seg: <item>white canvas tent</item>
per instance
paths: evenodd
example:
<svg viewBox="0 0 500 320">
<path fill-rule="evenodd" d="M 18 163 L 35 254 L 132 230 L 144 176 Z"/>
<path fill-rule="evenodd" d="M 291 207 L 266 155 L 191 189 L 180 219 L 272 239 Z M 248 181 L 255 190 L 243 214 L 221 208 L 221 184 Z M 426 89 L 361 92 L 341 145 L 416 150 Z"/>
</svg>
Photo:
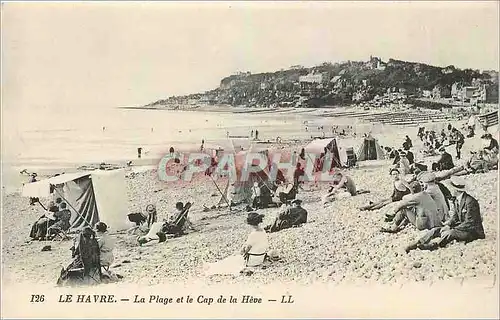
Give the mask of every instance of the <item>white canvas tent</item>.
<svg viewBox="0 0 500 320">
<path fill-rule="evenodd" d="M 27 184 L 23 186 L 22 195 L 26 197 L 48 198 L 53 199 L 60 197 L 67 203 L 67 207 L 72 212 L 70 223 L 71 224 L 70 231 L 74 231 L 87 226 L 93 227 L 97 222 L 102 221 L 106 223 L 111 230 L 118 231 L 125 230 L 130 226 L 128 221 L 127 212 L 127 201 L 126 196 L 127 192 L 125 182 L 125 172 L 122 168 L 118 170 L 96 170 L 88 172 L 84 172 L 65 174 L 32 183 Z"/>
</svg>

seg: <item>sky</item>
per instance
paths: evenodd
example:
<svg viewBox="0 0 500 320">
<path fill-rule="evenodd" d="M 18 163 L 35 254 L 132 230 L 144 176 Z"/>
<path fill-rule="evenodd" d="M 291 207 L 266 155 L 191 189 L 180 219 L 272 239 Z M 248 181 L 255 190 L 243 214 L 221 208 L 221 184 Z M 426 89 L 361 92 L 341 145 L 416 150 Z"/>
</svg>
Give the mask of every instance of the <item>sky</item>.
<svg viewBox="0 0 500 320">
<path fill-rule="evenodd" d="M 144 104 L 170 96 L 201 92 L 216 88 L 222 78 L 238 71 L 264 72 L 277 70 L 295 65 L 313 66 L 327 61 L 368 60 L 370 55 L 378 56 L 385 60 L 393 58 L 442 66 L 453 65 L 460 68 L 499 70 L 499 21 L 497 1 L 413 2 L 289 2 L 285 3 L 215 2 L 160 3 L 156 2 L 58 3 L 2 3 L 2 108 L 97 108 Z"/>
</svg>

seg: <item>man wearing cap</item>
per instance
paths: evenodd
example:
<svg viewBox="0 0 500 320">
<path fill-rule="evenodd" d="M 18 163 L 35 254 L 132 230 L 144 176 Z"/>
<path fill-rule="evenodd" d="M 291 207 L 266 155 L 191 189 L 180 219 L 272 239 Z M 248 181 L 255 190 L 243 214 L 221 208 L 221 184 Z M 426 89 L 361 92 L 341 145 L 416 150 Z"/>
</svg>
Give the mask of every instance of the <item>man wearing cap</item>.
<svg viewBox="0 0 500 320">
<path fill-rule="evenodd" d="M 444 247 L 454 240 L 468 242 L 478 239 L 484 239 L 485 235 L 480 212 L 480 208 L 477 200 L 465 191 L 465 182 L 462 177 L 452 176 L 449 183 L 451 193 L 455 198 L 452 215 L 443 228 L 435 228 L 431 230 L 415 243 L 411 244 L 406 248 L 406 252 L 418 248 L 422 250 L 434 250 L 440 247 Z M 440 238 L 435 243 L 430 241 L 435 238 Z"/>
<path fill-rule="evenodd" d="M 440 147 L 438 151 L 440 152 L 441 156 L 439 160 L 435 163 L 432 164 L 432 170 L 434 171 L 438 171 L 449 170 L 453 168 L 454 168 L 453 160 L 452 156 L 448 153 L 446 151 L 444 147 L 442 147 L 444 146 Z"/>
<path fill-rule="evenodd" d="M 438 215 L 442 222 L 449 219 L 449 215 L 448 213 L 449 209 L 448 206 L 447 201 L 439 186 L 436 183 L 436 175 L 432 172 L 425 172 L 420 176 L 419 181 L 423 184 L 423 188 L 426 193 L 429 194 L 436 204 L 437 205 Z"/>
<path fill-rule="evenodd" d="M 440 218 L 436 204 L 429 194 L 423 192 L 422 188 L 419 182 L 415 181 L 411 183 L 410 182 L 411 194 L 403 196 L 403 199 L 395 204 L 394 211 L 395 216 L 394 217 L 392 226 L 389 228 L 382 228 L 380 232 L 395 233 L 401 230 L 409 223 L 417 227 L 418 230 L 430 229 L 442 226 L 441 218 Z"/>
<path fill-rule="evenodd" d="M 307 222 L 307 211 L 301 207 L 302 200 L 296 199 L 291 202 L 291 207 L 284 207 L 284 211 L 280 212 L 278 216 L 273 224 L 264 228 L 268 232 L 276 232 L 284 229 L 289 228 L 300 225 Z"/>
</svg>

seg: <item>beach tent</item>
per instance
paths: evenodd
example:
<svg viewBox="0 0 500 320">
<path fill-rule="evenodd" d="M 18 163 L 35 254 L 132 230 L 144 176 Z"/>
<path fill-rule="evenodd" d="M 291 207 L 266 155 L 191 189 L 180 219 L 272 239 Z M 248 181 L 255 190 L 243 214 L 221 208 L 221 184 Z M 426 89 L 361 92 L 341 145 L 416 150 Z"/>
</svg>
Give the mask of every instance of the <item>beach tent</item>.
<svg viewBox="0 0 500 320">
<path fill-rule="evenodd" d="M 71 211 L 70 227 L 70 231 L 75 231 L 88 226 L 94 227 L 95 224 L 100 221 L 105 222 L 111 230 L 119 231 L 124 230 L 130 227 L 127 215 L 127 191 L 125 183 L 125 172 L 122 168 L 117 170 L 96 170 L 88 172 L 69 173 L 60 175 L 47 179 L 27 184 L 23 186 L 22 195 L 28 197 L 46 198 L 53 200 L 59 197 L 63 199 L 67 204 L 67 208 Z"/>
<path fill-rule="evenodd" d="M 247 179 L 244 182 L 244 172 L 243 172 L 247 165 L 247 159 L 248 151 L 241 151 L 235 154 L 235 165 L 236 177 L 235 186 L 236 196 L 234 200 L 237 202 L 248 201 L 251 196 L 251 190 L 255 182 L 256 182 L 262 187 L 268 190 L 272 190 L 275 181 L 284 181 L 285 177 L 282 171 L 278 170 L 276 177 L 273 179 L 271 176 L 269 167 L 272 154 L 267 153 L 268 155 L 268 164 L 264 170 L 258 170 L 255 172 L 250 172 Z M 248 165 L 254 166 L 258 165 L 258 161 L 256 160 Z M 256 153 L 260 151 L 252 151 Z"/>
<path fill-rule="evenodd" d="M 333 154 L 332 167 L 341 167 L 341 163 L 340 158 L 337 142 L 335 138 L 326 138 L 322 139 L 316 139 L 310 142 L 305 148 L 305 153 L 311 153 L 319 155 L 324 152 L 325 148 Z"/>
<path fill-rule="evenodd" d="M 337 146 L 339 154 L 340 163 L 343 165 L 347 166 L 348 158 L 348 153 L 353 153 L 356 155 L 362 143 L 362 139 L 356 138 L 341 138 L 343 139 L 338 138 L 336 142 L 337 142 Z"/>
<path fill-rule="evenodd" d="M 357 161 L 373 160 L 377 160 L 384 159 L 384 153 L 377 140 L 371 136 L 366 136 L 368 137 L 365 137 L 357 153 Z"/>
</svg>

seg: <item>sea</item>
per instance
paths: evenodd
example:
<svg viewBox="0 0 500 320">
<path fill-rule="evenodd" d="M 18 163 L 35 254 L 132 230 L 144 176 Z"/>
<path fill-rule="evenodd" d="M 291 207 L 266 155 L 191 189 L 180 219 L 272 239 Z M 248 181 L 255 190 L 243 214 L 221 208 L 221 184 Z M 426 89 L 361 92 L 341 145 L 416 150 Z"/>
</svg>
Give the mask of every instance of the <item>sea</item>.
<svg viewBox="0 0 500 320">
<path fill-rule="evenodd" d="M 283 139 L 298 138 L 309 138 L 323 135 L 322 130 L 328 135 L 333 125 L 357 125 L 358 134 L 372 130 L 370 125 L 360 124 L 354 119 L 323 117 L 327 110 L 291 109 L 287 110 L 252 112 L 243 109 L 223 112 L 135 109 L 113 107 L 100 109 L 92 108 L 40 109 L 4 109 L 2 113 L 2 186 L 18 184 L 20 173 L 24 168 L 30 172 L 53 171 L 59 168 L 77 167 L 85 164 L 114 163 L 122 163 L 130 160 L 137 161 L 137 149 L 142 147 L 142 159 L 158 159 L 168 152 L 168 148 L 198 150 L 203 139 L 206 147 L 234 148 L 236 144 L 247 148 L 251 130 L 258 130 L 260 141 L 275 141 L 279 137 Z"/>
</svg>

